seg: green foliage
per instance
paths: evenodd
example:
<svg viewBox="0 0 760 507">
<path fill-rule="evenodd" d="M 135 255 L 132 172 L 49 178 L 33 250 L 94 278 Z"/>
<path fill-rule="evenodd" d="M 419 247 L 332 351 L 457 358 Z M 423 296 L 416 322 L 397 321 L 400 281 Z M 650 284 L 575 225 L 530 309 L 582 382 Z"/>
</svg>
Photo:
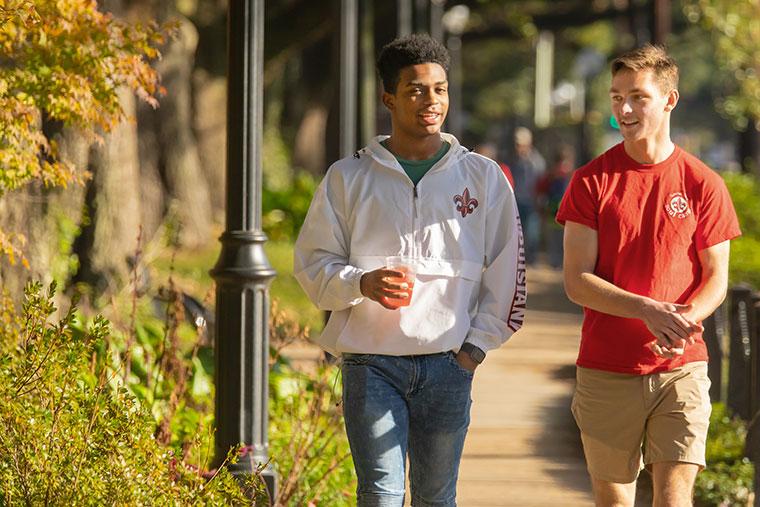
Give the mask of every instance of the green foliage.
<svg viewBox="0 0 760 507">
<path fill-rule="evenodd" d="M 186 325 L 177 294 L 170 288 L 162 291 L 166 304 L 164 321 L 145 315 L 143 302 L 135 301 L 135 322 L 120 323 L 114 328 L 100 316 L 88 323 L 73 307 L 55 324 L 49 321 L 57 311 L 53 303 L 54 285 L 46 294 L 38 282 L 28 287 L 22 313 L 17 312 L 8 296 L 0 302 L 0 505 L 56 503 L 62 505 L 247 505 L 253 502 L 244 495 L 239 483 L 224 469 L 207 471 L 213 452 L 213 362 L 210 346 L 200 330 Z M 269 323 L 273 342 L 271 363 L 270 452 L 280 486 L 274 505 L 353 505 L 355 483 L 336 390 L 337 368 L 321 365 L 305 373 L 294 368 L 280 353 L 282 347 L 303 345 L 305 331 L 276 308 Z M 245 484 L 260 506 L 268 503 L 262 481 L 256 475 Z M 231 449 L 228 460 L 237 461 L 237 449 Z"/>
<path fill-rule="evenodd" d="M 37 505 L 54 503 L 60 505 L 211 505 L 248 503 L 237 483 L 224 469 L 208 480 L 154 438 L 155 424 L 145 407 L 125 388 L 109 365 L 109 324 L 98 316 L 86 327 L 73 307 L 56 323 L 49 322 L 56 310 L 53 303 L 54 285 L 45 294 L 40 283 L 27 286 L 23 312 L 19 314 L 6 296 L 0 306 L 0 482 L 0 505 Z"/>
<path fill-rule="evenodd" d="M 725 173 L 724 178 L 732 198 L 739 220 L 743 235 L 732 241 L 729 278 L 731 284 L 742 283 L 749 283 L 756 288 L 760 288 L 760 245 L 760 195 L 760 183 L 755 176 L 747 174 Z"/>
<path fill-rule="evenodd" d="M 333 366 L 321 366 L 311 375 L 298 374 L 285 365 L 280 365 L 272 371 L 270 379 L 270 441 L 275 469 L 281 474 L 277 501 L 282 505 L 299 506 L 314 504 L 340 507 L 355 505 L 355 485 L 353 467 L 348 444 L 343 431 L 342 414 L 339 408 L 340 393 L 336 391 L 336 378 L 340 370 Z"/>
<path fill-rule="evenodd" d="M 313 305 L 303 291 L 293 275 L 293 241 L 288 239 L 280 241 L 267 241 L 264 246 L 267 257 L 277 274 L 270 287 L 270 295 L 274 307 L 277 301 L 281 302 L 278 308 L 291 319 L 313 332 L 322 330 L 324 314 Z M 173 279 L 177 285 L 187 292 L 196 295 L 210 295 L 204 299 L 212 302 L 213 282 L 209 274 L 209 266 L 213 266 L 219 257 L 220 243 L 216 242 L 201 249 L 179 250 L 174 255 L 166 249 L 161 250 L 158 257 L 151 264 L 151 278 L 158 280 L 165 280 L 171 265 Z"/>
<path fill-rule="evenodd" d="M 739 419 L 730 417 L 724 404 L 715 402 L 711 416 L 706 449 L 707 468 L 697 476 L 695 488 L 695 499 L 697 505 L 706 507 L 710 506 L 747 505 L 753 488 L 754 466 L 744 455 L 744 445 L 747 431 L 745 423 Z"/>
<path fill-rule="evenodd" d="M 271 185 L 265 184 L 263 188 L 263 227 L 265 232 L 270 239 L 275 241 L 294 240 L 304 220 L 318 183 L 311 174 L 301 171 L 293 177 L 292 185 L 282 188 L 275 188 Z"/>
<path fill-rule="evenodd" d="M 270 319 L 270 334 L 272 345 L 272 365 L 270 371 L 270 446 L 272 458 L 280 483 L 276 505 L 298 506 L 311 505 L 350 506 L 356 503 L 354 493 L 356 487 L 349 447 L 343 428 L 340 386 L 338 380 L 339 368 L 319 362 L 304 372 L 295 367 L 280 353 L 289 347 L 303 347 L 308 337 L 307 332 L 278 308 L 275 302 Z"/>
<path fill-rule="evenodd" d="M 734 122 L 739 129 L 747 128 L 748 123 L 760 121 L 760 75 L 757 70 L 760 60 L 760 4 L 755 0 L 697 0 L 685 2 L 684 11 L 689 21 L 698 24 L 710 33 L 713 40 L 716 59 L 720 66 L 720 75 L 724 76 L 723 89 L 717 102 L 719 111 Z"/>
</svg>

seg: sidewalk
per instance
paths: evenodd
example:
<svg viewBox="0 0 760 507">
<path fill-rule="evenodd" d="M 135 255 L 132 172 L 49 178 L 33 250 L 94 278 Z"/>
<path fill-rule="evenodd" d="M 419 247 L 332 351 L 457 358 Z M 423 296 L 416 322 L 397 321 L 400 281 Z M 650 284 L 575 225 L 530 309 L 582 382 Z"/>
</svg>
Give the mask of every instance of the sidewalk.
<svg viewBox="0 0 760 507">
<path fill-rule="evenodd" d="M 573 506 L 593 506 L 593 501 L 578 432 L 570 412 L 570 402 L 574 385 L 575 365 L 582 315 L 580 310 L 565 298 L 560 273 L 539 266 L 528 270 L 528 308 L 525 327 L 499 350 L 489 353 L 485 363 L 477 370 L 474 383 L 472 417 L 460 470 L 458 489 L 458 506 L 463 507 L 512 506 L 528 507 Z"/>
</svg>

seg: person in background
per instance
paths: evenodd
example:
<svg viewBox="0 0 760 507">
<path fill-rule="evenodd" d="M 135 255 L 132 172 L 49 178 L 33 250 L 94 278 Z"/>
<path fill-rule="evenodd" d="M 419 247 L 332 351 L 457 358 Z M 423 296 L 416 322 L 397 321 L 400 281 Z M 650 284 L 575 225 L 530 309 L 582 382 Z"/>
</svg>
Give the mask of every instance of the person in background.
<svg viewBox="0 0 760 507">
<path fill-rule="evenodd" d="M 514 188 L 514 178 L 508 165 L 500 160 L 498 156 L 498 150 L 495 144 L 491 142 L 484 142 L 475 146 L 473 150 L 474 152 L 484 156 L 496 162 L 504 173 L 512 188 Z"/>
<path fill-rule="evenodd" d="M 571 145 L 563 144 L 558 147 L 553 163 L 547 171 L 539 180 L 537 186 L 537 197 L 542 223 L 542 231 L 547 251 L 547 259 L 550 266 L 556 269 L 562 267 L 563 253 L 563 239 L 564 231 L 562 226 L 556 222 L 555 217 L 558 211 L 560 203 L 568 186 L 575 162 L 574 150 Z"/>
<path fill-rule="evenodd" d="M 540 237 L 540 218 L 537 212 L 536 201 L 536 184 L 545 171 L 546 167 L 545 160 L 533 146 L 533 137 L 531 131 L 524 127 L 517 127 L 514 133 L 515 158 L 509 166 L 513 175 L 515 196 L 522 224 L 525 241 L 526 264 L 531 264 L 536 261 Z"/>
</svg>

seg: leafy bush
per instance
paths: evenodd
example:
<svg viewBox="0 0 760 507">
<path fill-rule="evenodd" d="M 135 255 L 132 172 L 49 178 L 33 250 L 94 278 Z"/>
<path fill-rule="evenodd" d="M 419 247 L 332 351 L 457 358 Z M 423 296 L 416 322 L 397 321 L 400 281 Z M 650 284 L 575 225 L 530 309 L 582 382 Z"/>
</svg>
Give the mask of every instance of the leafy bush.
<svg viewBox="0 0 760 507">
<path fill-rule="evenodd" d="M 308 333 L 278 309 L 278 304 L 274 301 L 270 327 L 272 350 L 272 366 L 270 376 L 270 447 L 280 483 L 276 505 L 300 506 L 313 505 L 346 506 L 355 505 L 355 480 L 348 442 L 344 433 L 338 380 L 339 368 L 321 361 L 307 373 L 297 370 L 280 352 L 291 345 L 302 346 L 308 339 Z"/>
<path fill-rule="evenodd" d="M 742 282 L 751 284 L 756 288 L 760 288 L 760 258 L 757 254 L 760 250 L 760 182 L 753 176 L 748 174 L 726 173 L 724 177 L 738 215 L 743 235 L 732 242 L 730 265 L 730 282 L 734 284 Z"/>
<path fill-rule="evenodd" d="M 722 507 L 748 505 L 753 486 L 754 466 L 744 455 L 744 447 L 747 430 L 745 422 L 737 418 L 731 418 L 728 414 L 726 407 L 723 403 L 714 403 L 710 421 L 706 450 L 707 467 L 697 477 L 695 488 L 695 498 L 697 505 L 704 507 L 718 506 Z"/>
<path fill-rule="evenodd" d="M 135 299 L 132 322 L 118 321 L 114 327 L 100 316 L 88 323 L 73 307 L 59 321 L 52 324 L 54 285 L 46 294 L 39 283 L 28 286 L 22 312 L 18 312 L 7 295 L 0 304 L 0 505 L 56 503 L 63 505 L 244 505 L 253 503 L 226 469 L 208 470 L 213 448 L 213 364 L 211 347 L 200 326 L 187 325 L 178 293 L 171 288 L 160 290 L 165 302 L 165 320 L 145 316 L 143 301 Z M 350 456 L 335 392 L 337 368 L 323 365 L 311 369 L 308 373 L 299 372 L 280 353 L 282 347 L 303 341 L 307 333 L 275 308 L 269 325 L 273 343 L 271 362 L 270 453 L 280 486 L 274 506 L 352 505 L 355 486 Z M 255 505 L 267 505 L 263 483 L 255 475 L 245 485 L 257 499 Z M 233 449 L 228 459 L 238 459 Z"/>
<path fill-rule="evenodd" d="M 53 503 L 61 505 L 189 505 L 250 504 L 233 477 L 223 469 L 210 480 L 153 437 L 156 429 L 153 418 L 145 408 L 121 383 L 106 359 L 110 353 L 108 345 L 109 324 L 98 316 L 86 329 L 73 307 L 56 323 L 49 322 L 56 309 L 52 301 L 55 285 L 46 294 L 39 283 L 28 285 L 22 314 L 18 313 L 8 297 L 3 298 L 0 309 L 0 505 L 36 505 Z"/>
</svg>

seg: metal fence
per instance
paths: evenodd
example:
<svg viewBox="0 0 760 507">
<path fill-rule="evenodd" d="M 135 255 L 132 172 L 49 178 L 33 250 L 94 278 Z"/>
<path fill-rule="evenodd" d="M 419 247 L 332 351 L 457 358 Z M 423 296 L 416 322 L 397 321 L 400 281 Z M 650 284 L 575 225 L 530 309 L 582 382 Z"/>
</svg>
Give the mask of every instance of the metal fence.
<svg viewBox="0 0 760 507">
<path fill-rule="evenodd" d="M 725 402 L 731 414 L 749 422 L 745 453 L 755 464 L 755 490 L 760 484 L 760 455 L 760 293 L 745 285 L 738 285 L 730 289 L 726 303 L 717 309 L 714 315 L 704 321 L 704 338 L 709 354 L 708 373 L 711 383 L 710 395 L 712 400 Z M 755 495 L 755 506 L 760 507 L 760 495 Z"/>
</svg>

